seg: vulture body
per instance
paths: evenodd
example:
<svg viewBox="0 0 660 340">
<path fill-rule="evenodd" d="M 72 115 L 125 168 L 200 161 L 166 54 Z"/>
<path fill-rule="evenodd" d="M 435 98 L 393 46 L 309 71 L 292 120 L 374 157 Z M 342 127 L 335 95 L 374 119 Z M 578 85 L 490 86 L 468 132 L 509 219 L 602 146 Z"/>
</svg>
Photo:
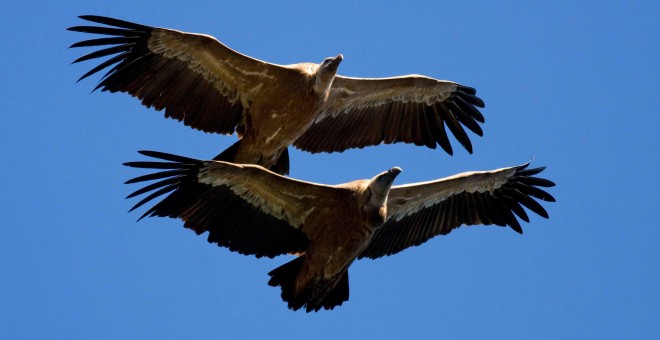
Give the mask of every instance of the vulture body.
<svg viewBox="0 0 660 340">
<path fill-rule="evenodd" d="M 472 146 L 464 127 L 481 137 L 484 118 L 477 108 L 484 108 L 484 102 L 476 96 L 476 89 L 452 82 L 416 75 L 374 79 L 344 77 L 336 74 L 343 55 L 327 58 L 321 63 L 303 63 L 288 65 L 278 65 L 255 59 L 232 50 L 210 36 L 147 26 L 105 17 L 86 15 L 79 18 L 107 26 L 74 26 L 68 30 L 108 36 L 74 43 L 71 47 L 103 47 L 78 59 L 74 63 L 108 56 L 112 56 L 82 76 L 80 80 L 109 67 L 96 89 L 113 92 L 124 92 L 140 99 L 143 105 L 165 111 L 165 117 L 174 118 L 193 128 L 212 133 L 227 134 L 237 133 L 240 140 L 214 159 L 239 163 L 258 164 L 281 174 L 289 174 L 288 148 L 290 144 L 307 152 L 340 152 L 346 149 L 401 142 L 434 148 L 439 145 L 449 154 L 454 153 L 445 128 L 446 126 L 462 146 L 472 153 Z"/>
<path fill-rule="evenodd" d="M 273 257 L 284 254 L 298 254 L 297 258 L 270 272 L 269 286 L 281 286 L 282 298 L 292 310 L 303 308 L 308 312 L 334 308 L 349 299 L 348 268 L 354 260 L 362 258 L 377 258 L 397 253 L 409 247 L 418 245 L 437 235 L 445 235 L 462 225 L 490 225 L 509 226 L 517 232 L 523 233 L 517 218 L 530 222 L 524 207 L 546 218 L 548 214 L 535 199 L 554 202 L 554 197 L 538 187 L 552 187 L 555 183 L 535 176 L 545 168 L 528 169 L 528 164 L 482 172 L 469 172 L 433 181 L 397 186 L 391 186 L 401 169 L 393 168 L 367 180 L 360 180 L 333 186 L 306 182 L 282 176 L 257 165 L 235 164 L 216 160 L 205 161 L 152 151 L 140 151 L 146 155 L 160 160 L 124 163 L 132 167 L 164 170 L 131 179 L 127 183 L 159 180 L 132 193 L 129 197 L 151 193 L 135 205 L 131 211 L 162 195 L 169 194 L 140 217 L 153 216 L 178 218 L 184 221 L 184 226 L 200 234 L 208 231 L 208 241 L 246 255 Z"/>
</svg>

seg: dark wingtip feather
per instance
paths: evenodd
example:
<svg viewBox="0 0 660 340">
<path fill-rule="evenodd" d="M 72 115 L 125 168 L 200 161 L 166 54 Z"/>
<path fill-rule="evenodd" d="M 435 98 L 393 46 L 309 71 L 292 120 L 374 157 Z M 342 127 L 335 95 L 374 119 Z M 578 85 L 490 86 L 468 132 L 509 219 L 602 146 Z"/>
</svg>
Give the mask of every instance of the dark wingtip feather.
<svg viewBox="0 0 660 340">
<path fill-rule="evenodd" d="M 556 202 L 556 199 L 551 195 L 547 193 L 546 192 L 547 196 L 542 199 L 547 202 Z"/>
<path fill-rule="evenodd" d="M 141 217 L 136 220 L 136 222 L 139 222 L 152 212 L 150 211 L 145 212 L 142 216 L 141 214 Z"/>
<path fill-rule="evenodd" d="M 152 193 L 146 197 L 144 198 L 132 207 L 129 211 L 130 212 L 140 207 L 141 206 L 157 197 L 176 189 L 179 186 L 176 184 L 171 184 L 169 185 L 164 187 Z"/>
<path fill-rule="evenodd" d="M 522 192 L 527 195 L 541 200 L 550 202 L 554 202 L 554 198 L 551 195 L 535 186 L 524 183 L 521 179 L 513 186 Z"/>
<path fill-rule="evenodd" d="M 467 137 L 459 139 L 457 136 L 457 140 L 459 140 L 459 143 L 467 150 L 469 154 L 473 154 L 473 147 L 471 141 L 467 135 L 465 136 Z"/>
<path fill-rule="evenodd" d="M 457 120 L 471 131 L 479 136 L 483 136 L 483 131 L 475 118 L 459 106 L 455 100 L 451 100 L 446 102 L 449 108 L 455 116 Z"/>
<path fill-rule="evenodd" d="M 470 104 L 464 99 L 459 96 L 455 96 L 453 100 L 454 103 L 458 105 L 461 109 L 469 114 L 476 120 L 481 123 L 485 123 L 485 118 L 481 112 L 474 106 Z"/>
<path fill-rule="evenodd" d="M 523 193 L 517 190 L 514 191 L 519 194 L 519 198 L 518 201 L 523 205 L 530 210 L 543 217 L 547 219 L 549 218 L 549 216 L 547 212 L 537 201 Z"/>
<path fill-rule="evenodd" d="M 546 169 L 545 165 L 540 167 L 529 169 L 527 169 L 523 171 L 519 171 L 518 174 L 518 175 L 527 177 L 535 175 L 545 170 Z M 525 164 L 528 165 L 532 162 L 531 161 L 527 163 Z"/>
<path fill-rule="evenodd" d="M 109 59 L 105 61 L 86 73 L 78 79 L 78 82 L 111 65 L 118 62 L 123 58 L 130 52 L 124 52 Z"/>
<path fill-rule="evenodd" d="M 145 150 L 141 150 L 137 152 L 148 157 L 156 158 L 169 161 L 183 163 L 189 163 L 196 164 L 201 162 L 201 160 L 167 153 L 155 151 Z"/>
<path fill-rule="evenodd" d="M 155 183 L 153 183 L 135 191 L 127 196 L 126 199 L 128 199 L 142 194 L 162 187 L 172 184 L 178 183 L 183 176 L 181 175 L 177 176 L 171 177 Z"/>
<path fill-rule="evenodd" d="M 141 182 L 154 180 L 163 178 L 168 177 L 172 177 L 181 175 L 185 173 L 185 170 L 181 169 L 177 169 L 175 170 L 171 170 L 153 173 L 137 177 L 126 181 L 124 184 L 131 184 Z"/>
<path fill-rule="evenodd" d="M 140 30 L 147 29 L 151 28 L 151 27 L 134 23 L 132 22 L 112 18 L 103 16 L 91 15 L 82 15 L 77 17 L 81 19 L 97 23 L 105 25 L 125 28 L 130 29 L 136 29 Z"/>
<path fill-rule="evenodd" d="M 85 40 L 72 44 L 69 48 L 90 47 L 110 45 L 117 45 L 126 43 L 132 40 L 124 37 L 105 37 L 103 38 L 97 38 L 93 39 Z"/>
<path fill-rule="evenodd" d="M 481 108 L 485 108 L 485 104 L 483 100 L 475 95 L 464 92 L 458 92 L 457 94 L 463 99 L 474 106 Z"/>
<path fill-rule="evenodd" d="M 543 187 L 553 187 L 557 184 L 549 180 L 541 178 L 535 177 L 530 177 L 524 176 L 526 177 L 520 177 L 519 180 L 520 181 L 526 184 Z"/>
<path fill-rule="evenodd" d="M 515 217 L 513 217 L 512 220 L 508 221 L 507 224 L 512 229 L 518 233 L 521 234 L 523 234 L 523 230 L 521 226 Z"/>
<path fill-rule="evenodd" d="M 440 103 L 440 108 L 443 115 L 442 119 L 443 119 L 447 127 L 451 132 L 457 141 L 472 155 L 472 145 L 469 137 L 463 128 L 459 118 L 456 115 L 459 113 L 453 113 L 449 104 L 445 103 Z"/>
<path fill-rule="evenodd" d="M 69 31 L 92 34 L 108 35 L 113 36 L 119 36 L 126 37 L 135 34 L 133 30 L 126 29 L 122 28 L 118 28 L 95 26 L 74 26 L 66 29 Z"/>
<path fill-rule="evenodd" d="M 458 85 L 457 88 L 459 91 L 464 92 L 469 94 L 474 95 L 476 94 L 476 90 L 475 88 L 463 85 Z"/>
<path fill-rule="evenodd" d="M 519 218 L 528 223 L 530 222 L 529 217 L 525 211 L 519 203 L 513 199 L 508 199 L 509 206 L 514 214 L 518 216 Z"/>
<path fill-rule="evenodd" d="M 128 162 L 124 163 L 125 166 L 132 167 L 150 169 L 181 169 L 186 167 L 182 164 L 169 162 L 141 161 L 134 161 L 132 162 Z"/>
<path fill-rule="evenodd" d="M 448 140 L 446 141 L 440 140 L 436 142 L 438 143 L 437 144 L 441 146 L 441 147 L 448 155 L 453 156 L 453 149 L 449 141 Z"/>
<path fill-rule="evenodd" d="M 137 223 L 146 217 L 149 217 L 154 216 L 157 209 L 155 208 L 158 206 L 154 205 L 139 217 L 136 221 Z"/>
<path fill-rule="evenodd" d="M 123 44 L 125 45 L 120 45 L 98 50 L 85 55 L 78 58 L 71 63 L 73 64 L 92 59 L 99 58 L 118 53 L 126 51 L 129 48 L 130 44 Z"/>
</svg>

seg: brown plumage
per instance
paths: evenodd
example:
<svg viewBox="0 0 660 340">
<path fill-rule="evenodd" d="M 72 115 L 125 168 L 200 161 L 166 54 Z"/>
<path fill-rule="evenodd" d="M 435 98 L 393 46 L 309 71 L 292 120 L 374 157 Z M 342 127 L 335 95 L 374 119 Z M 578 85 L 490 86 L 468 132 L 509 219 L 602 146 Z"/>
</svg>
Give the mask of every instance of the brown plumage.
<svg viewBox="0 0 660 340">
<path fill-rule="evenodd" d="M 215 158 L 220 160 L 261 165 L 286 175 L 289 167 L 287 146 L 291 145 L 308 152 L 340 152 L 346 149 L 401 142 L 434 148 L 439 144 L 449 155 L 453 153 L 445 128 L 471 153 L 472 146 L 464 127 L 481 137 L 484 118 L 476 107 L 485 107 L 473 88 L 450 82 L 417 75 L 375 79 L 343 77 L 336 74 L 342 55 L 325 59 L 321 64 L 307 63 L 277 65 L 255 59 L 232 50 L 210 36 L 147 26 L 105 17 L 87 15 L 80 18 L 109 26 L 79 26 L 68 28 L 73 31 L 110 36 L 76 43 L 70 47 L 104 47 L 77 59 L 74 63 L 107 56 L 111 57 L 83 75 L 80 80 L 106 68 L 110 68 L 95 89 L 113 92 L 125 92 L 141 100 L 143 105 L 165 111 L 165 116 L 176 119 L 193 128 L 212 133 L 229 134 L 236 132 L 240 140 Z"/>
<path fill-rule="evenodd" d="M 126 183 L 160 180 L 135 192 L 127 197 L 151 193 L 135 205 L 133 210 L 163 194 L 170 194 L 141 215 L 180 218 L 186 227 L 200 234 L 208 231 L 208 241 L 246 255 L 273 257 L 284 254 L 298 254 L 297 258 L 270 272 L 270 286 L 281 286 L 283 300 L 294 310 L 305 308 L 307 312 L 334 308 L 349 299 L 348 268 L 355 259 L 383 257 L 422 243 L 437 235 L 444 235 L 462 225 L 508 225 L 517 232 L 523 233 L 517 218 L 530 222 L 522 206 L 548 219 L 548 213 L 535 199 L 552 202 L 555 198 L 538 187 L 551 187 L 555 183 L 535 176 L 545 168 L 527 169 L 529 164 L 483 172 L 469 172 L 438 180 L 399 186 L 390 186 L 401 169 L 393 168 L 368 180 L 360 180 L 333 186 L 306 182 L 282 176 L 255 165 L 243 165 L 217 161 L 204 161 L 151 151 L 140 151 L 145 155 L 166 161 L 129 162 L 124 165 L 133 167 L 166 170 L 132 179 Z"/>
</svg>

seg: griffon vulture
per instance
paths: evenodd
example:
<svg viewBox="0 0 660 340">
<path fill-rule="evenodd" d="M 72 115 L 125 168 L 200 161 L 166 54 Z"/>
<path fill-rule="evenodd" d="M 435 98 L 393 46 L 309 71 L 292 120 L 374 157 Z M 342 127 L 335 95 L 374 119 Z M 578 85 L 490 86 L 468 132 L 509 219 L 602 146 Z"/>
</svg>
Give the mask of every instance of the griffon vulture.
<svg viewBox="0 0 660 340">
<path fill-rule="evenodd" d="M 246 255 L 274 257 L 283 254 L 298 254 L 297 258 L 270 272 L 269 286 L 281 286 L 281 296 L 291 309 L 305 308 L 307 312 L 334 308 L 349 299 L 348 268 L 355 259 L 376 258 L 397 253 L 409 247 L 419 245 L 437 235 L 445 235 L 462 225 L 507 225 L 517 232 L 523 233 L 516 216 L 529 223 L 524 207 L 546 218 L 548 214 L 534 198 L 554 203 L 554 198 L 538 187 L 552 187 L 553 182 L 535 176 L 545 168 L 528 169 L 528 164 L 482 172 L 469 172 L 433 181 L 397 186 L 390 186 L 401 170 L 395 167 L 368 180 L 359 180 L 334 186 L 306 182 L 282 176 L 256 165 L 244 165 L 218 161 L 204 161 L 151 151 L 140 151 L 145 155 L 163 160 L 124 163 L 132 167 L 165 170 L 132 179 L 126 183 L 160 180 L 130 194 L 128 198 L 151 192 L 131 209 L 135 209 L 161 195 L 170 194 L 141 215 L 180 218 L 186 227 L 200 234 L 208 231 L 208 241 Z"/>
<path fill-rule="evenodd" d="M 174 118 L 193 128 L 206 132 L 224 134 L 237 133 L 240 140 L 214 159 L 239 163 L 258 164 L 281 174 L 288 174 L 289 164 L 287 147 L 291 145 L 308 152 L 340 152 L 346 149 L 401 142 L 434 148 L 438 144 L 449 154 L 453 153 L 445 126 L 468 152 L 472 153 L 472 146 L 464 127 L 481 137 L 484 118 L 477 108 L 484 108 L 484 102 L 476 96 L 475 89 L 452 82 L 414 75 L 375 79 L 355 78 L 337 75 L 337 69 L 344 56 L 329 57 L 319 64 L 305 63 L 278 65 L 255 59 L 232 50 L 211 36 L 142 25 L 105 17 L 86 15 L 82 19 L 109 26 L 74 26 L 67 30 L 108 36 L 74 43 L 71 47 L 100 47 L 100 49 L 77 59 L 73 63 L 109 56 L 113 56 L 83 75 L 79 81 L 103 69 L 110 68 L 94 90 L 125 92 L 139 99 L 146 106 L 165 111 L 165 117 Z"/>
</svg>

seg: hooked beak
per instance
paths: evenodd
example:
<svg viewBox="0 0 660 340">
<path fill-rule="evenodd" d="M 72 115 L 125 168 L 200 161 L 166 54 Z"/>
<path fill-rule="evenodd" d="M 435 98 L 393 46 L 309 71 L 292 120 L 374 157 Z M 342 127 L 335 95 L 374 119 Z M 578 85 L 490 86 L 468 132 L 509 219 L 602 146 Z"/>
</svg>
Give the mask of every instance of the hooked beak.
<svg viewBox="0 0 660 340">
<path fill-rule="evenodd" d="M 391 174 L 396 177 L 396 176 L 402 172 L 402 169 L 399 167 L 393 167 L 392 169 L 388 170 L 388 173 Z"/>
<path fill-rule="evenodd" d="M 369 184 L 369 190 L 371 194 L 370 199 L 370 205 L 375 206 L 379 206 L 385 203 L 387 199 L 388 194 L 395 179 L 402 171 L 399 167 L 394 167 L 387 171 L 385 171 L 379 174 L 372 179 Z"/>
<path fill-rule="evenodd" d="M 372 180 L 372 184 L 377 186 L 385 190 L 389 190 L 389 189 L 396 178 L 402 171 L 402 169 L 398 167 L 394 167 L 378 175 Z"/>
<path fill-rule="evenodd" d="M 343 59 L 343 55 L 342 54 L 338 54 L 328 65 L 328 66 L 336 70 Z"/>
</svg>

